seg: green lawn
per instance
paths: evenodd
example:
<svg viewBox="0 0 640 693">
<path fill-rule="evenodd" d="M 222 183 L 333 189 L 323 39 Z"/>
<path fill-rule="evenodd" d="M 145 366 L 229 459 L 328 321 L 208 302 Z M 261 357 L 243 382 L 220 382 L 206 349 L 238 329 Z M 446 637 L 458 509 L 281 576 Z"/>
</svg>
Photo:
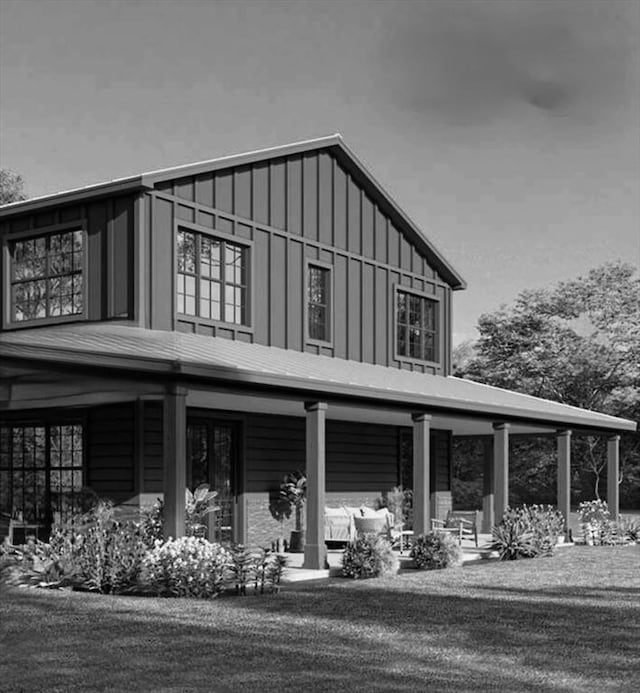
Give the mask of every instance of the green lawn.
<svg viewBox="0 0 640 693">
<path fill-rule="evenodd" d="M 506 563 L 482 561 L 456 569 L 434 572 L 407 571 L 397 577 L 358 582 L 342 579 L 285 586 L 279 595 L 199 601 L 122 597 L 28 589 L 5 590 L 0 595 L 0 691 L 8 691 L 363 691 L 640 691 L 640 545 L 628 547 L 579 547 L 562 549 L 554 558 Z"/>
</svg>

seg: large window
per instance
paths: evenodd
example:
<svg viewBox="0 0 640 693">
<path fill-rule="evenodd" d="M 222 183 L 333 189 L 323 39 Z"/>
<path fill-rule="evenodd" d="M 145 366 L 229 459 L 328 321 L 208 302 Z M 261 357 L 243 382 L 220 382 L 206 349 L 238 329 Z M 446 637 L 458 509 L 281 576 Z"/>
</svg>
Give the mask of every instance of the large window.
<svg viewBox="0 0 640 693">
<path fill-rule="evenodd" d="M 308 333 L 309 339 L 327 342 L 331 341 L 331 311 L 330 280 L 331 274 L 329 268 L 309 264 L 308 269 L 307 305 Z"/>
<path fill-rule="evenodd" d="M 248 249 L 244 246 L 203 234 L 179 229 L 177 236 L 177 312 L 183 314 L 213 320 L 243 325 L 248 325 Z"/>
<path fill-rule="evenodd" d="M 80 510 L 81 492 L 83 484 L 83 453 L 82 426 L 78 424 L 10 425 L 0 427 L 0 511 L 22 522 L 45 526 L 54 521 L 66 520 L 75 512 Z"/>
<path fill-rule="evenodd" d="M 11 319 L 16 322 L 79 315 L 83 313 L 83 243 L 84 235 L 81 230 L 72 230 L 59 233 L 52 233 L 13 242 L 10 247 L 11 257 Z"/>
<path fill-rule="evenodd" d="M 438 302 L 434 300 L 408 292 L 398 290 L 396 300 L 396 348 L 397 356 L 418 360 L 436 362 L 438 357 L 437 344 Z"/>
</svg>

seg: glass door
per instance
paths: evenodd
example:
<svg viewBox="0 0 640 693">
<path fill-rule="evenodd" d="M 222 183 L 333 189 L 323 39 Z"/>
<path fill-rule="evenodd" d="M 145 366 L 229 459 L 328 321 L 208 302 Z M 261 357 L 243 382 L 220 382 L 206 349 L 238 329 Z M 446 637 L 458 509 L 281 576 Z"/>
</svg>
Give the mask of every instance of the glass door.
<svg viewBox="0 0 640 693">
<path fill-rule="evenodd" d="M 216 491 L 217 495 L 214 502 L 219 509 L 208 517 L 208 537 L 211 541 L 222 542 L 232 542 L 234 538 L 237 486 L 238 423 L 219 420 L 195 419 L 189 421 L 187 428 L 187 445 L 188 481 L 191 490 L 203 483 L 207 483 L 212 491 Z"/>
</svg>

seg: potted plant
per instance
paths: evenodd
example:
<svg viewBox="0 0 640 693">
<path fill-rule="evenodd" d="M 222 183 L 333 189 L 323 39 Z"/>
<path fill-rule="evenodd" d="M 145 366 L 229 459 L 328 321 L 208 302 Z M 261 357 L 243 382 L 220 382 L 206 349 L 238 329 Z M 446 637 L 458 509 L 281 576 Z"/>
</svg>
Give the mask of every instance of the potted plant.
<svg viewBox="0 0 640 693">
<path fill-rule="evenodd" d="M 307 480 L 304 471 L 297 470 L 286 475 L 280 486 L 279 495 L 279 499 L 283 507 L 289 510 L 285 513 L 288 518 L 291 514 L 295 510 L 295 528 L 292 532 L 289 546 L 291 552 L 303 552 L 305 543 L 304 520 L 304 508 L 306 501 Z"/>
</svg>

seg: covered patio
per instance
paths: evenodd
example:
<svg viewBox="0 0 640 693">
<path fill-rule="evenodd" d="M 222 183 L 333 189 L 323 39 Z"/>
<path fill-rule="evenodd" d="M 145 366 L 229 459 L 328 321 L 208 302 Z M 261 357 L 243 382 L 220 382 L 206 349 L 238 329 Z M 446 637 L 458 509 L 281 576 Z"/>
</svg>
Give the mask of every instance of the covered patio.
<svg viewBox="0 0 640 693">
<path fill-rule="evenodd" d="M 141 412 L 147 402 L 161 410 L 161 485 L 165 508 L 165 533 L 173 537 L 184 535 L 184 489 L 187 484 L 187 415 L 194 410 L 269 416 L 304 422 L 303 464 L 307 477 L 307 506 L 305 568 L 317 571 L 325 566 L 324 506 L 339 501 L 339 494 L 327 492 L 327 426 L 396 426 L 411 431 L 415 534 L 429 531 L 431 517 L 443 517 L 450 506 L 450 492 L 432 487 L 434 438 L 436 431 L 450 436 L 481 435 L 485 442 L 483 515 L 485 533 L 509 504 L 509 439 L 515 435 L 551 435 L 556 437 L 558 473 L 557 506 L 567 518 L 570 508 L 571 439 L 573 435 L 603 435 L 608 439 L 608 502 L 614 519 L 618 515 L 619 432 L 637 428 L 633 422 L 451 377 L 435 376 L 229 340 L 110 324 L 86 324 L 14 331 L 0 334 L 0 411 L 7 422 L 20 414 L 85 408 L 89 406 L 129 402 Z M 245 470 L 237 495 L 235 541 L 245 541 L 251 536 L 251 469 Z M 145 494 L 145 442 L 137 436 L 135 442 L 137 503 Z M 357 474 L 351 469 L 348 482 L 357 487 Z M 443 451 L 448 439 L 442 434 Z"/>
</svg>

